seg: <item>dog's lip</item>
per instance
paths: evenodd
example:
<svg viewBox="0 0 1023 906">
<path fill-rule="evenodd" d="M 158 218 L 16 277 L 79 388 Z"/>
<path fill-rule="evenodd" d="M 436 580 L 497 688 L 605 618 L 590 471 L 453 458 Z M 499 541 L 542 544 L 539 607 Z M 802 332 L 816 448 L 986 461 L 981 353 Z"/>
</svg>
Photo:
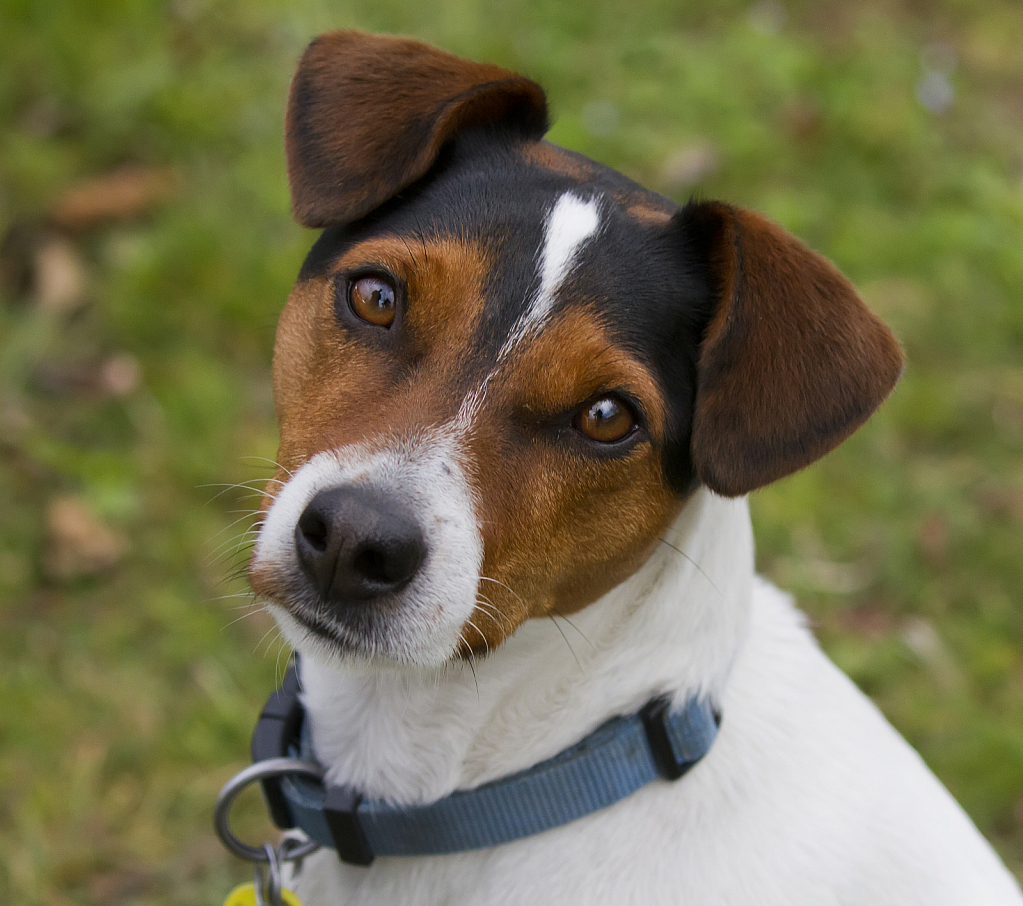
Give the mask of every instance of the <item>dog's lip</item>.
<svg viewBox="0 0 1023 906">
<path fill-rule="evenodd" d="M 282 609 L 291 617 L 307 629 L 323 639 L 337 646 L 343 650 L 354 650 L 351 639 L 340 634 L 336 626 L 310 612 L 308 608 L 298 604 L 274 600 L 269 603 Z"/>
</svg>

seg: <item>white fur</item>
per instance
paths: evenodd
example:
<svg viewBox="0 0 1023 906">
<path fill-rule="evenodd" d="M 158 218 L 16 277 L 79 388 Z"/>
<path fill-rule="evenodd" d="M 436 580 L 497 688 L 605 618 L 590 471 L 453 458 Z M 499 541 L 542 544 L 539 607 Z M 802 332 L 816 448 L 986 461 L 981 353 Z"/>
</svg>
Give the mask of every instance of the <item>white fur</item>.
<svg viewBox="0 0 1023 906">
<path fill-rule="evenodd" d="M 429 800 L 525 768 L 571 744 L 614 713 L 630 712 L 657 692 L 709 694 L 723 709 L 722 733 L 705 759 L 677 783 L 655 782 L 610 808 L 545 833 L 484 851 L 433 857 L 377 859 L 368 869 L 343 865 L 330 850 L 308 857 L 294 883 L 305 906 L 424 904 L 601 904 L 769 906 L 1023 904 L 1019 888 L 956 803 L 875 708 L 821 653 L 789 598 L 753 575 L 753 548 L 746 504 L 698 491 L 667 538 L 684 556 L 665 543 L 630 579 L 556 628 L 552 621 L 529 621 L 474 671 L 460 665 L 415 670 L 304 660 L 301 676 L 316 749 L 332 781 L 352 783 L 370 796 L 410 803 Z"/>
<path fill-rule="evenodd" d="M 521 316 L 513 327 L 499 354 L 499 361 L 504 360 L 524 339 L 537 333 L 550 315 L 557 291 L 571 271 L 583 247 L 598 231 L 600 221 L 597 200 L 584 201 L 571 192 L 564 192 L 554 205 L 546 220 L 544 245 L 540 257 L 540 286 L 527 311 Z"/>
<path fill-rule="evenodd" d="M 539 287 L 528 308 L 515 322 L 499 352 L 496 367 L 486 377 L 478 388 L 468 394 L 462 401 L 455 423 L 459 430 L 471 433 L 474 421 L 483 405 L 489 385 L 514 350 L 529 338 L 537 334 L 550 317 L 557 291 L 576 264 L 581 250 L 598 231 L 600 224 L 599 206 L 596 198 L 585 202 L 570 192 L 564 192 L 547 215 L 544 233 L 544 245 L 539 251 Z"/>
<path fill-rule="evenodd" d="M 371 450 L 356 445 L 319 453 L 302 466 L 278 493 L 258 537 L 252 564 L 258 569 L 272 569 L 282 584 L 301 585 L 301 570 L 294 547 L 295 526 L 304 509 L 319 490 L 352 483 L 384 492 L 402 502 L 418 517 L 429 551 L 426 562 L 376 627 L 372 639 L 347 632 L 341 623 L 333 627 L 365 660 L 382 656 L 388 660 L 421 665 L 441 664 L 448 660 L 459 645 L 460 635 L 473 613 L 482 548 L 471 491 L 464 477 L 457 434 L 433 430 Z M 334 651 L 278 605 L 268 605 L 290 644 L 324 659 L 334 658 Z"/>
</svg>

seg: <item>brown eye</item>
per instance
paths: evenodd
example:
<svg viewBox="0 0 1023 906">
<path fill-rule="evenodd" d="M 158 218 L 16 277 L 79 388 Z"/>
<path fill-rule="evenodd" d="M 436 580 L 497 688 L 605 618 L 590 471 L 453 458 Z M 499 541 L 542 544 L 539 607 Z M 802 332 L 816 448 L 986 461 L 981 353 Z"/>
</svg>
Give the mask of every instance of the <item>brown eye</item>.
<svg viewBox="0 0 1023 906">
<path fill-rule="evenodd" d="M 395 318 L 396 308 L 396 293 L 393 285 L 385 279 L 374 276 L 363 276 L 350 283 L 348 295 L 350 308 L 359 318 L 369 323 L 385 328 L 390 327 Z"/>
<path fill-rule="evenodd" d="M 632 432 L 636 424 L 636 419 L 631 409 L 621 400 L 611 395 L 596 400 L 588 405 L 577 414 L 574 424 L 576 428 L 591 439 L 603 443 L 612 443 L 622 440 Z"/>
</svg>

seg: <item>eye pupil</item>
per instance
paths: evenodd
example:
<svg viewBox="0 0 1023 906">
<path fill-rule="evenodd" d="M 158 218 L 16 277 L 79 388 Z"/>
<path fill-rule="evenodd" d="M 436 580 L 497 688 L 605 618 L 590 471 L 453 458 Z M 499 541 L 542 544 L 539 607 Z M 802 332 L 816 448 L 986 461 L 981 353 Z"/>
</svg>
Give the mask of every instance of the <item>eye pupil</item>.
<svg viewBox="0 0 1023 906">
<path fill-rule="evenodd" d="M 578 430 L 591 439 L 603 443 L 613 443 L 623 439 L 632 432 L 636 424 L 635 416 L 629 406 L 616 397 L 608 396 L 596 400 L 586 406 L 576 417 L 575 424 Z"/>
<path fill-rule="evenodd" d="M 364 276 L 353 281 L 349 288 L 349 307 L 362 320 L 374 325 L 386 328 L 390 326 L 394 320 L 396 311 L 396 293 L 393 285 L 383 278 L 374 276 Z"/>
</svg>

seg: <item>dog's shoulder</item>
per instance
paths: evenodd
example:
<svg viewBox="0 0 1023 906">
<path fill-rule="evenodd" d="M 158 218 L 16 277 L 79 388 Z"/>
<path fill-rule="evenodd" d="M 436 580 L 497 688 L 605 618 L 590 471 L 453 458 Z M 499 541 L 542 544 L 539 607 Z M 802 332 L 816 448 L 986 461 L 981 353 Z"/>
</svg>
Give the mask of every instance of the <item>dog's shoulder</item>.
<svg viewBox="0 0 1023 906">
<path fill-rule="evenodd" d="M 824 655 L 790 597 L 759 577 L 754 586 L 750 634 L 738 657 L 722 703 L 726 719 L 713 754 L 701 768 L 719 801 L 712 810 L 722 839 L 754 856 L 750 874 L 757 875 L 755 854 L 762 854 L 762 882 L 780 872 L 808 895 L 816 888 L 825 902 L 844 889 L 848 896 L 834 902 L 895 903 L 1019 903 L 1018 888 L 955 800 L 936 779 L 919 756 L 891 726 L 874 704 Z"/>
</svg>

